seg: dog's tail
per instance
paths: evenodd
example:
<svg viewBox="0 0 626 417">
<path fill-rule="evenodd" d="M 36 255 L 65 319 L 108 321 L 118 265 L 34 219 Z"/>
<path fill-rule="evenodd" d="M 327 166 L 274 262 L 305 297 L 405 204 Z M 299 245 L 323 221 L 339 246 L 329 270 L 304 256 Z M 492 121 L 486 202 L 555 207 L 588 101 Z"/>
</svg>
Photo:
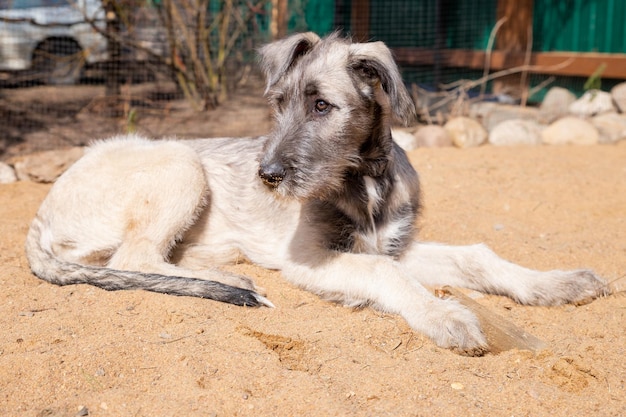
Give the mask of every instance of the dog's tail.
<svg viewBox="0 0 626 417">
<path fill-rule="evenodd" d="M 42 226 L 37 217 L 30 227 L 25 244 L 26 254 L 31 270 L 38 278 L 57 285 L 88 284 L 110 291 L 123 290 L 143 290 L 179 296 L 190 296 L 214 300 L 241 306 L 256 307 L 260 306 L 275 307 L 268 299 L 253 291 L 224 284 L 219 282 L 192 278 L 116 270 L 104 267 L 88 266 L 61 260 L 53 254 L 51 249 L 45 243 L 45 239 L 41 232 Z"/>
</svg>

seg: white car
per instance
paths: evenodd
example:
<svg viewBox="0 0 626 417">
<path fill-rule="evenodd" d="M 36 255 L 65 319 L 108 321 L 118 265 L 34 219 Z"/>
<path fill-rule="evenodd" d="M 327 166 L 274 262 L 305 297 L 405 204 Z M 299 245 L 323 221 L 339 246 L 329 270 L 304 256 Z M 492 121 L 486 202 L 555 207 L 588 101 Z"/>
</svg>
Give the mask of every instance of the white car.
<svg viewBox="0 0 626 417">
<path fill-rule="evenodd" d="M 29 76 L 50 84 L 73 84 L 79 80 L 84 65 L 107 61 L 107 40 L 86 21 L 91 19 L 100 28 L 105 29 L 105 14 L 100 0 L 0 0 L 0 71 L 27 71 Z"/>
</svg>

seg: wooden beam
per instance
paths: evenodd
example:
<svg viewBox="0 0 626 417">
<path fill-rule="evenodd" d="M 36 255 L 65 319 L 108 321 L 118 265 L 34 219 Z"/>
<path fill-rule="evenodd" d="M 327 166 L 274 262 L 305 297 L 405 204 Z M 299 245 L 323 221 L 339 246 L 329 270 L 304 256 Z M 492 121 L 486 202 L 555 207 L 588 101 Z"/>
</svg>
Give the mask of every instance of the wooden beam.
<svg viewBox="0 0 626 417">
<path fill-rule="evenodd" d="M 601 77 L 607 78 L 626 79 L 626 54 L 581 53 L 575 52 L 536 52 L 531 55 L 529 72 L 554 75 L 588 77 L 602 64 L 607 65 Z M 452 49 L 439 51 L 444 67 L 461 67 L 475 69 L 483 69 L 485 61 L 485 52 L 476 50 Z M 402 65 L 414 66 L 421 65 L 434 65 L 435 50 L 423 48 L 394 48 L 393 51 L 398 63 Z M 492 52 L 490 70 L 495 71 L 524 66 L 524 53 L 511 53 L 496 50 Z"/>
<path fill-rule="evenodd" d="M 271 5 L 272 3 L 270 30 L 273 40 L 284 38 L 287 34 L 288 16 L 288 0 L 272 0 Z"/>
<path fill-rule="evenodd" d="M 502 26 L 498 29 L 495 40 L 495 49 L 504 52 L 524 52 L 532 50 L 533 5 L 533 0 L 498 0 L 497 5 L 497 14 L 498 22 L 502 22 Z M 520 97 L 522 106 L 527 104 L 529 81 L 528 73 L 524 72 L 520 72 L 496 79 L 492 85 L 492 91 L 496 93 L 505 91 Z M 486 86 L 484 83 L 481 87 L 481 93 L 484 93 Z"/>
<path fill-rule="evenodd" d="M 506 21 L 498 31 L 496 37 L 496 49 L 509 52 L 522 52 L 526 50 L 529 41 L 531 40 L 529 35 L 533 25 L 533 0 L 498 0 L 497 7 L 497 19 L 506 18 Z"/>
<path fill-rule="evenodd" d="M 369 40 L 370 9 L 370 4 L 369 0 L 351 0 L 351 15 L 350 20 L 351 30 L 351 34 L 355 41 L 362 42 Z"/>
<path fill-rule="evenodd" d="M 605 64 L 606 68 L 602 74 L 602 78 L 607 78 L 626 79 L 626 54 L 579 53 L 555 52 L 547 53 L 542 53 L 532 54 L 535 56 L 531 60 L 532 65 L 536 65 L 542 67 L 552 67 L 557 66 L 571 59 L 571 63 L 560 70 L 549 72 L 550 74 L 561 75 L 581 76 L 588 77 L 594 73 L 601 65 Z"/>
</svg>

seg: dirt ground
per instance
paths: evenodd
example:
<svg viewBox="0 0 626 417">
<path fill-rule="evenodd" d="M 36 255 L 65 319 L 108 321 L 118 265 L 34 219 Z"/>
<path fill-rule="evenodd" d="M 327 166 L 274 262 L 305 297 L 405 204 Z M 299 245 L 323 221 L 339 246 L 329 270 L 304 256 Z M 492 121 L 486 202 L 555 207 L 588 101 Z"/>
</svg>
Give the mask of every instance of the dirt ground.
<svg viewBox="0 0 626 417">
<path fill-rule="evenodd" d="M 204 300 L 133 291 L 107 292 L 87 285 L 58 287 L 39 280 L 30 273 L 22 248 L 28 225 L 50 186 L 26 182 L 0 186 L 0 415 L 18 416 L 282 416 L 626 416 L 626 207 L 626 142 L 616 146 L 495 148 L 488 146 L 472 149 L 419 149 L 409 154 L 422 176 L 425 210 L 420 223 L 422 240 L 461 244 L 485 242 L 506 259 L 537 269 L 590 267 L 610 281 L 617 293 L 584 306 L 522 307 L 503 297 L 485 296 L 477 301 L 546 342 L 549 347 L 537 354 L 514 350 L 478 358 L 463 357 L 437 347 L 425 337 L 412 331 L 401 318 L 367 309 L 355 310 L 328 303 L 285 282 L 276 272 L 244 264 L 230 268 L 253 277 L 277 307 L 273 309 L 242 308 Z M 262 109 L 244 119 L 256 128 L 266 128 L 266 111 Z M 220 111 L 236 114 L 237 104 Z"/>
</svg>

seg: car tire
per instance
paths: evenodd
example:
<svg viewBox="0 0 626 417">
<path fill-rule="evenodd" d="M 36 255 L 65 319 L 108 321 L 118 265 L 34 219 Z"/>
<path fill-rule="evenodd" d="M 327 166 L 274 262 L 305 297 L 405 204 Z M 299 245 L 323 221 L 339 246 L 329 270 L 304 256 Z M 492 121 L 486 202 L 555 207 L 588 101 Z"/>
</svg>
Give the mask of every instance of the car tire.
<svg viewBox="0 0 626 417">
<path fill-rule="evenodd" d="M 72 39 L 50 39 L 43 42 L 37 47 L 33 53 L 33 62 L 32 67 L 36 77 L 44 83 L 52 85 L 71 85 L 79 82 L 83 73 L 84 62 L 82 50 L 78 44 Z"/>
</svg>

